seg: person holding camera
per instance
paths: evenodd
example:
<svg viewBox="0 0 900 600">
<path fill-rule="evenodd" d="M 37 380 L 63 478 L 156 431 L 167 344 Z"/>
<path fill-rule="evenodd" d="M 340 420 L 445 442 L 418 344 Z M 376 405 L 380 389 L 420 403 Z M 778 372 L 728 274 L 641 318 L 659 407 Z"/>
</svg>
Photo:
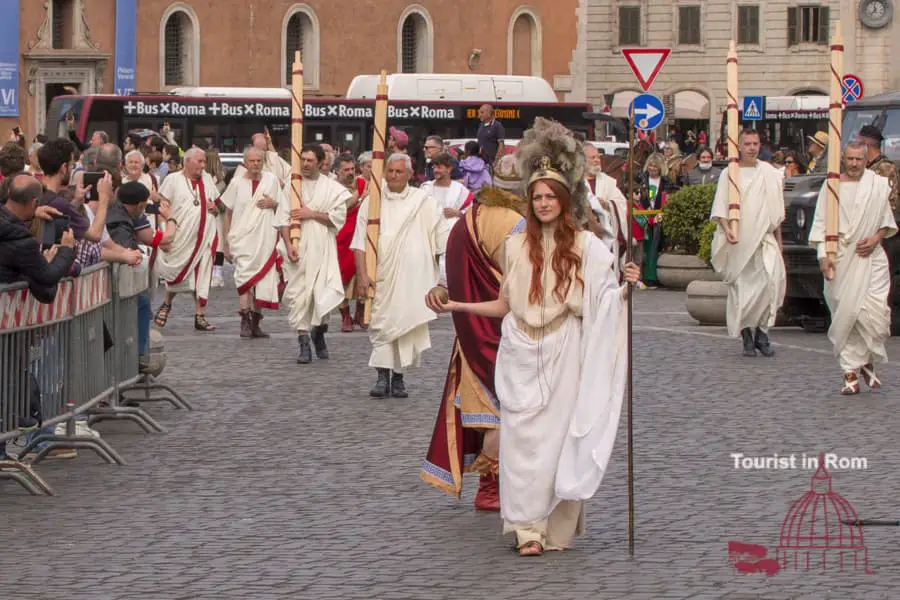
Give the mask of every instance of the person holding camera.
<svg viewBox="0 0 900 600">
<path fill-rule="evenodd" d="M 69 275 L 78 274 L 73 271 L 75 256 L 75 240 L 71 229 L 62 230 L 58 242 L 43 250 L 39 241 L 31 232 L 29 225 L 34 218 L 42 192 L 41 184 L 32 176 L 25 174 L 13 175 L 6 204 L 0 207 L 0 284 L 26 281 L 32 294 L 41 303 L 52 303 L 55 298 L 57 286 L 60 280 Z"/>
</svg>

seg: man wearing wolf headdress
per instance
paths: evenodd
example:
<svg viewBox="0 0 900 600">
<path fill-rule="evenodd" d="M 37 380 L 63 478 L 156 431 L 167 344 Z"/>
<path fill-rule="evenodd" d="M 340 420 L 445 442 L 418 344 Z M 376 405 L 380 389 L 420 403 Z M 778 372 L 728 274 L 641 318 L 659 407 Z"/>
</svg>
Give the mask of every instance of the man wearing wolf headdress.
<svg viewBox="0 0 900 600">
<path fill-rule="evenodd" d="M 452 315 L 456 334 L 441 403 L 431 443 L 419 475 L 424 481 L 449 494 L 460 497 L 464 472 L 480 472 L 480 485 L 475 500 L 475 510 L 499 511 L 498 467 L 500 412 L 494 388 L 494 366 L 500 339 L 500 320 L 461 313 Z M 480 189 L 472 207 L 452 228 L 447 244 L 446 263 L 446 280 L 449 297 L 457 301 L 476 302 L 494 300 L 498 297 L 502 278 L 500 253 L 504 242 L 512 234 L 524 231 L 526 206 L 521 196 L 523 190 L 522 181 L 516 170 L 514 155 L 506 155 L 495 164 L 492 185 Z"/>
</svg>

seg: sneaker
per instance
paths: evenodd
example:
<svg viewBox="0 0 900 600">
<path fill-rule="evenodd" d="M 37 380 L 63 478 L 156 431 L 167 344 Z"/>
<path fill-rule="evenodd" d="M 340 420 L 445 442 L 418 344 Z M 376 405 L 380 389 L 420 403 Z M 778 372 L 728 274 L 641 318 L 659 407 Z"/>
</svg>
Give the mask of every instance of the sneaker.
<svg viewBox="0 0 900 600">
<path fill-rule="evenodd" d="M 88 425 L 86 421 L 75 421 L 75 435 L 88 436 L 92 436 L 100 439 L 100 433 Z M 57 425 L 55 432 L 56 435 L 64 436 L 66 433 L 66 423 L 64 422 Z"/>
<path fill-rule="evenodd" d="M 648 286 L 641 281 L 638 281 L 635 286 L 637 290 L 644 290 L 648 289 Z"/>
</svg>

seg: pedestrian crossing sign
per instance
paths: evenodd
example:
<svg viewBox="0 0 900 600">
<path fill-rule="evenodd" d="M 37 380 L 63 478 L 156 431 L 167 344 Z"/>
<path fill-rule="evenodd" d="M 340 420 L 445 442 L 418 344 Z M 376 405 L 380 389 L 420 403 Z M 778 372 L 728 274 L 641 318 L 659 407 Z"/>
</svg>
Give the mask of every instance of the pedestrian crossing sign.
<svg viewBox="0 0 900 600">
<path fill-rule="evenodd" d="M 746 121 L 760 121 L 763 119 L 764 107 L 764 96 L 749 96 L 743 98 L 743 115 L 742 119 Z"/>
</svg>

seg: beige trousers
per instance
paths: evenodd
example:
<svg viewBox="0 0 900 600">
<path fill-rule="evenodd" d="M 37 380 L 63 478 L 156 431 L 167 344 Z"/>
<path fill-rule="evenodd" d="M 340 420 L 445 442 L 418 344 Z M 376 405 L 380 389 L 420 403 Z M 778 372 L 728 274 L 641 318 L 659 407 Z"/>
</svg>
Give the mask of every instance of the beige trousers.
<svg viewBox="0 0 900 600">
<path fill-rule="evenodd" d="M 561 550 L 568 549 L 574 537 L 582 535 L 585 529 L 584 520 L 584 506 L 582 501 L 561 501 L 546 519 L 532 524 L 525 525 L 513 523 L 504 520 L 503 533 L 515 533 L 517 546 L 521 547 L 527 543 L 535 541 L 540 543 L 545 550 Z"/>
</svg>

